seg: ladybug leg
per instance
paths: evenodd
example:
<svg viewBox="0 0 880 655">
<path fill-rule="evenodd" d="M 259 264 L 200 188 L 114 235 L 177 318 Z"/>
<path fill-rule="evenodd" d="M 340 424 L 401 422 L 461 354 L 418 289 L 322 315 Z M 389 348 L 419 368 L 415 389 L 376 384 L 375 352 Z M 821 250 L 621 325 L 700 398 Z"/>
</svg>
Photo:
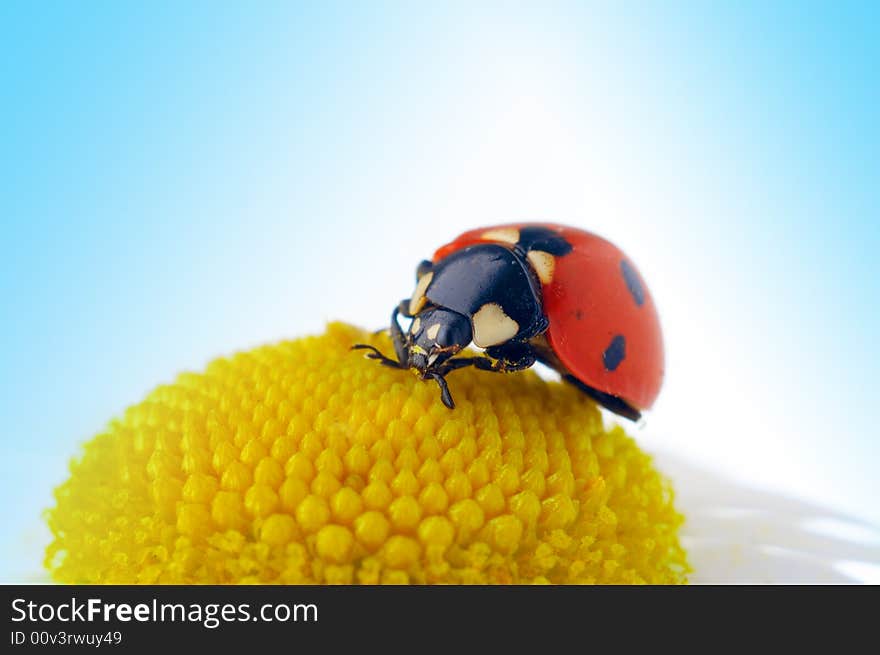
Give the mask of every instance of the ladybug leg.
<svg viewBox="0 0 880 655">
<path fill-rule="evenodd" d="M 351 347 L 352 350 L 364 349 L 372 351 L 367 356 L 368 358 L 378 360 L 384 365 L 394 368 L 405 369 L 408 362 L 408 349 L 406 341 L 406 336 L 399 324 L 398 319 L 398 315 L 402 310 L 408 301 L 404 300 L 392 312 L 389 331 L 397 358 L 397 362 L 385 355 L 374 346 L 367 344 L 356 344 Z M 383 329 L 376 332 L 375 334 L 386 331 Z"/>
<path fill-rule="evenodd" d="M 461 357 L 457 358 L 451 359 L 435 370 L 440 374 L 444 376 L 453 371 L 470 366 L 475 366 L 475 361 L 479 359 L 487 359 L 480 357 Z"/>
<path fill-rule="evenodd" d="M 486 357 L 476 357 L 471 359 L 471 364 L 476 368 L 480 370 L 492 372 L 501 372 L 505 370 L 503 362 L 500 360 L 493 360 Z"/>
<path fill-rule="evenodd" d="M 490 357 L 463 357 L 451 359 L 433 371 L 425 374 L 425 379 L 434 379 L 440 388 L 442 401 L 449 409 L 454 409 L 455 405 L 445 379 L 446 375 L 453 371 L 473 365 L 476 369 L 492 372 L 510 372 L 522 370 L 531 367 L 537 360 L 537 356 L 529 345 L 525 343 L 517 342 L 485 350 Z"/>
<path fill-rule="evenodd" d="M 406 318 L 413 318 L 413 315 L 409 311 L 409 307 L 410 299 L 406 298 L 401 300 L 395 310 L 395 313 L 398 313 Z"/>
<path fill-rule="evenodd" d="M 450 409 L 455 409 L 455 404 L 448 387 L 445 377 L 450 372 L 473 365 L 480 370 L 495 372 L 504 372 L 518 370 L 529 367 L 535 361 L 534 357 L 529 364 L 523 365 L 525 360 L 521 359 L 516 362 L 498 359 L 494 360 L 487 357 L 464 357 L 449 360 L 436 370 L 426 374 L 425 379 L 434 379 L 440 388 L 442 402 Z"/>
<path fill-rule="evenodd" d="M 537 360 L 537 355 L 528 343 L 520 342 L 508 342 L 502 345 L 490 347 L 486 349 L 487 355 L 495 360 L 492 364 L 492 368 L 484 369 L 482 365 L 476 365 L 483 370 L 492 370 L 500 372 L 511 372 L 523 370 L 532 366 Z"/>
<path fill-rule="evenodd" d="M 408 312 L 408 300 L 403 300 L 392 312 L 390 326 L 391 339 L 394 347 L 395 353 L 402 368 L 409 362 L 409 353 L 406 336 L 399 324 L 398 319 L 398 314 Z"/>
<path fill-rule="evenodd" d="M 409 299 L 404 298 L 397 307 L 397 313 L 402 314 L 406 318 L 412 318 L 412 314 L 409 313 Z M 374 334 L 381 334 L 384 332 L 390 332 L 389 328 L 380 328 L 372 333 Z"/>
<path fill-rule="evenodd" d="M 414 317 L 409 313 L 409 299 L 402 299 L 396 308 L 395 312 L 402 315 L 406 318 L 410 318 Z M 374 336 L 385 332 L 389 332 L 389 328 L 381 328 L 373 332 Z M 393 329 L 393 323 L 397 321 L 393 318 L 391 331 Z"/>
<path fill-rule="evenodd" d="M 455 409 L 455 404 L 443 373 L 433 372 L 427 374 L 426 373 L 426 378 L 435 380 L 440 388 L 441 394 L 441 399 L 445 406 L 450 409 Z"/>
<path fill-rule="evenodd" d="M 473 366 L 480 370 L 492 372 L 513 372 L 530 368 L 537 360 L 537 356 L 528 344 L 519 342 L 514 342 L 495 347 L 491 347 L 486 350 L 488 357 L 462 357 L 449 360 L 438 370 L 443 376 L 452 371 L 469 366 Z"/>
<path fill-rule="evenodd" d="M 403 368 L 399 362 L 387 357 L 374 346 L 367 344 L 355 344 L 351 346 L 351 350 L 367 350 L 372 351 L 367 354 L 367 358 L 376 360 L 385 365 L 394 368 Z"/>
</svg>

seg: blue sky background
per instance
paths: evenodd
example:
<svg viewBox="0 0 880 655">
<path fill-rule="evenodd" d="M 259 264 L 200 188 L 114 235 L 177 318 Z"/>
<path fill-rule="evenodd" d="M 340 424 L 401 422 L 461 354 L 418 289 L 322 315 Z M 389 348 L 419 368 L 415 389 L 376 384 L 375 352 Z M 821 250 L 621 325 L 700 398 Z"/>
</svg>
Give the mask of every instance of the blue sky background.
<svg viewBox="0 0 880 655">
<path fill-rule="evenodd" d="M 877 398 L 880 217 L 878 210 L 880 11 L 869 3 L 443 3 L 432 8 L 396 3 L 4 3 L 0 6 L 0 214 L 2 221 L 2 492 L 4 499 L 0 580 L 34 579 L 47 536 L 38 516 L 80 444 L 153 387 L 222 354 L 319 330 L 331 318 L 378 328 L 398 299 L 410 293 L 414 266 L 440 243 L 473 226 L 525 218 L 577 224 L 612 239 L 638 263 L 659 305 L 667 343 L 668 375 L 660 401 L 636 436 L 648 450 L 669 452 L 745 483 L 813 501 L 879 523 Z"/>
</svg>

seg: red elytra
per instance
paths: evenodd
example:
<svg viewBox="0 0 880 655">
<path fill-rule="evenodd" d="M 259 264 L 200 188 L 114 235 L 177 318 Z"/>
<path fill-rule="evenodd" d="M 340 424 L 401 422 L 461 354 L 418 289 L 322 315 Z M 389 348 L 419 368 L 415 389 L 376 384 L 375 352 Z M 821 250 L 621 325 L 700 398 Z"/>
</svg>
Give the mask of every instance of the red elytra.
<svg viewBox="0 0 880 655">
<path fill-rule="evenodd" d="M 567 226 L 545 223 L 511 223 L 467 231 L 436 251 L 433 258 L 435 263 L 457 250 L 477 243 L 504 242 L 496 237 L 486 238 L 486 232 L 495 235 L 528 227 L 542 227 L 558 233 L 572 246 L 571 252 L 556 257 L 552 279 L 549 284 L 542 284 L 543 308 L 549 323 L 546 338 L 554 353 L 571 374 L 590 387 L 623 399 L 639 410 L 650 409 L 659 394 L 664 374 L 664 352 L 662 334 L 656 307 L 646 284 L 629 258 L 616 246 L 595 234 Z M 625 339 L 623 358 L 614 357 L 614 368 L 609 368 L 606 353 L 618 337 Z"/>
</svg>

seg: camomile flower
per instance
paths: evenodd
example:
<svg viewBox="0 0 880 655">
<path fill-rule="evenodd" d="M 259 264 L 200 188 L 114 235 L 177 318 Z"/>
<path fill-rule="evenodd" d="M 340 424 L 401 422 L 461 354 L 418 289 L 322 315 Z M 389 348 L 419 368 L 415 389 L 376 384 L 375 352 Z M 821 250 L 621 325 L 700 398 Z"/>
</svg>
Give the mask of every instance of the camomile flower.
<svg viewBox="0 0 880 655">
<path fill-rule="evenodd" d="M 52 580 L 65 583 L 319 583 L 590 584 L 825 581 L 857 580 L 880 561 L 876 547 L 815 533 L 820 519 L 839 519 L 796 503 L 736 488 L 664 455 L 657 465 L 620 426 L 606 426 L 598 409 L 575 389 L 528 372 L 497 376 L 466 369 L 455 374 L 456 410 L 444 408 L 433 385 L 365 359 L 349 346 L 365 340 L 387 350 L 387 337 L 332 323 L 324 335 L 269 345 L 212 362 L 203 373 L 188 373 L 157 389 L 85 445 L 45 516 L 52 535 L 44 563 Z M 836 557 L 850 562 L 849 569 L 830 562 Z"/>
</svg>

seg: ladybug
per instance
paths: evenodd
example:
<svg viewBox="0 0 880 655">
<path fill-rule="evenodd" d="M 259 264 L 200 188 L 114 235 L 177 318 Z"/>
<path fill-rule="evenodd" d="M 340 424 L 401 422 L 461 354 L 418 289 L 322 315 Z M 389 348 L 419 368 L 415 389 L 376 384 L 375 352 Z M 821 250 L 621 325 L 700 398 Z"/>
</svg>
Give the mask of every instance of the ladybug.
<svg viewBox="0 0 880 655">
<path fill-rule="evenodd" d="M 415 370 L 423 380 L 434 380 L 439 386 L 443 403 L 451 409 L 455 406 L 445 378 L 451 371 L 470 366 L 493 372 L 520 371 L 539 361 L 556 370 L 567 381 L 610 411 L 634 421 L 653 404 L 660 390 L 664 371 L 664 351 L 658 315 L 648 288 L 631 260 L 613 244 L 587 231 L 555 224 L 519 223 L 469 230 L 436 251 L 431 261 L 423 261 L 417 268 L 415 292 L 392 311 L 390 330 L 397 360 L 366 344 L 356 344 L 353 349 L 370 349 L 369 357 L 394 368 Z M 485 351 L 484 355 L 455 357 L 472 343 Z M 412 319 L 407 332 L 400 327 L 399 315 Z"/>
</svg>

